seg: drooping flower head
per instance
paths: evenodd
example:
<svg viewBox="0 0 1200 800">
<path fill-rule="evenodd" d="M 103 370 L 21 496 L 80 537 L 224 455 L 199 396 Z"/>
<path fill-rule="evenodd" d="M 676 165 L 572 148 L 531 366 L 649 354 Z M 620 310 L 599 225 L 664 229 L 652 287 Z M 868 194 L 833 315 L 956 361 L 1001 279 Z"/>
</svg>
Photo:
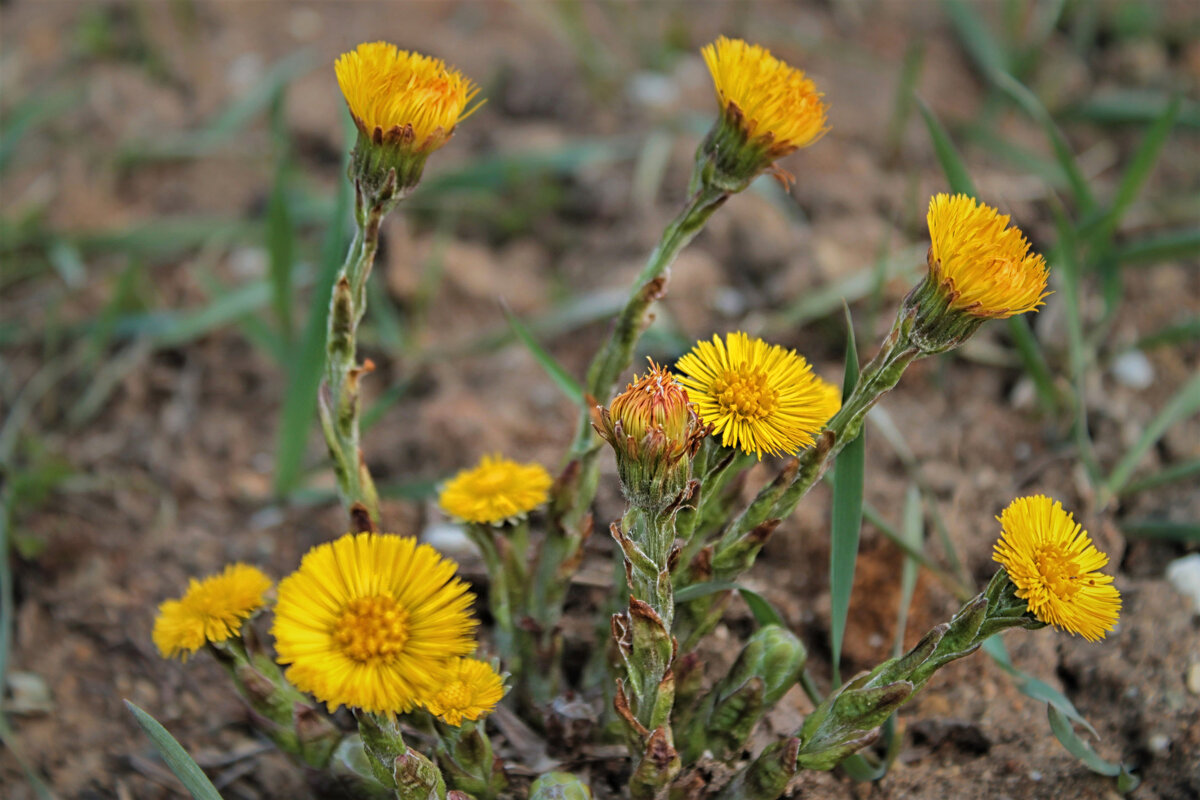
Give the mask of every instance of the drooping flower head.
<svg viewBox="0 0 1200 800">
<path fill-rule="evenodd" d="M 690 477 L 690 458 L 694 456 L 705 431 L 686 391 L 669 371 L 651 361 L 649 371 L 632 382 L 612 400 L 608 409 L 596 405 L 592 411 L 593 425 L 600 435 L 613 446 L 623 490 L 631 503 L 640 507 L 662 508 L 677 499 Z"/>
<path fill-rule="evenodd" d="M 386 42 L 363 43 L 352 51 L 342 55 L 334 62 L 337 80 L 359 133 L 351 167 L 352 173 L 374 203 L 387 203 L 403 196 L 419 183 L 427 156 L 442 146 L 453 134 L 457 125 L 475 111 L 480 104 L 469 105 L 478 93 L 478 86 L 439 59 L 400 49 Z"/>
<path fill-rule="evenodd" d="M 463 720 L 475 720 L 490 713 L 504 695 L 503 679 L 488 663 L 474 658 L 456 658 L 451 665 L 448 679 L 423 703 L 428 710 L 450 725 L 461 726 Z"/>
<path fill-rule="evenodd" d="M 931 279 L 948 295 L 950 308 L 983 318 L 1005 318 L 1034 310 L 1042 304 L 1047 292 L 1048 272 L 1044 258 L 1039 254 L 1029 252 L 1030 244 L 1018 228 L 1009 226 L 1010 218 L 966 195 L 939 194 L 931 199 L 927 218 L 931 242 L 929 257 Z"/>
<path fill-rule="evenodd" d="M 201 580 L 191 579 L 186 593 L 179 599 L 166 601 L 160 605 L 153 632 L 153 640 L 162 656 L 186 658 L 208 642 L 219 644 L 239 635 L 244 621 L 265 605 L 265 596 L 272 586 L 271 580 L 258 569 L 246 564 L 239 563 L 227 566 L 223 572 Z"/>
<path fill-rule="evenodd" d="M 676 368 L 683 373 L 679 382 L 687 389 L 702 422 L 713 427 L 713 435 L 721 435 L 722 445 L 758 455 L 792 454 L 813 444 L 814 438 L 828 419 L 830 396 L 803 357 L 792 351 L 736 331 L 722 339 L 715 335 L 711 342 L 701 341 L 676 363 Z"/>
<path fill-rule="evenodd" d="M 491 525 L 499 525 L 522 517 L 547 501 L 552 480 L 546 469 L 537 463 L 522 464 L 493 454 L 484 456 L 476 467 L 459 472 L 444 486 L 439 497 L 439 506 L 449 517 L 466 522 Z"/>
<path fill-rule="evenodd" d="M 447 681 L 454 658 L 468 654 L 475 648 L 473 633 L 476 623 L 469 612 L 474 598 L 456 575 L 456 564 L 415 539 L 388 534 L 347 534 L 335 541 L 317 546 L 305 555 L 298 570 L 280 583 L 273 628 L 279 662 L 288 665 L 286 677 L 298 688 L 325 702 L 331 710 L 341 705 L 386 715 L 408 712 Z"/>
<path fill-rule="evenodd" d="M 994 560 L 1001 564 L 1015 587 L 1017 597 L 1026 601 L 1030 612 L 1040 621 L 1093 641 L 1101 640 L 1116 625 L 1122 603 L 1112 577 L 1099 572 L 1108 562 L 1108 556 L 1096 549 L 1087 533 L 1060 504 L 1045 496 L 1016 498 L 998 517 L 1002 527 L 1002 535 L 994 550 Z"/>
<path fill-rule="evenodd" d="M 701 50 L 712 77 L 722 116 L 701 147 L 697 160 L 710 159 L 719 175 L 727 179 L 732 190 L 740 190 L 733 185 L 746 183 L 777 159 L 814 142 L 827 130 L 827 108 L 813 82 L 803 72 L 774 57 L 767 48 L 722 36 Z"/>
</svg>

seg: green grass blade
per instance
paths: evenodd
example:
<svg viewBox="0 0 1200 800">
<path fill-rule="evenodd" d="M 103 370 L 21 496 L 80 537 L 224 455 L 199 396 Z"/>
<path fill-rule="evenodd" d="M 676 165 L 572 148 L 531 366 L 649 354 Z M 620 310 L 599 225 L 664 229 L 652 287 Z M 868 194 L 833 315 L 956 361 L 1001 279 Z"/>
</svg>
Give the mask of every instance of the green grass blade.
<svg viewBox="0 0 1200 800">
<path fill-rule="evenodd" d="M 994 81 L 994 76 L 1008 73 L 1010 69 L 1010 59 L 1006 47 L 991 33 L 991 26 L 975 12 L 978 6 L 955 0 L 945 0 L 942 5 L 946 15 L 958 36 L 960 43 L 968 55 L 980 70 L 988 81 Z"/>
<path fill-rule="evenodd" d="M 1116 89 L 1098 92 L 1080 103 L 1064 110 L 1064 116 L 1104 124 L 1150 124 L 1161 118 L 1173 98 L 1165 92 L 1148 89 Z M 1180 107 L 1178 123 L 1190 127 L 1200 127 L 1200 103 L 1193 100 L 1185 100 Z"/>
<path fill-rule="evenodd" d="M 272 289 L 272 303 L 282 339 L 285 343 L 291 343 L 293 336 L 292 307 L 292 274 L 295 256 L 296 232 L 288 206 L 287 189 L 288 168 L 282 160 L 276 170 L 275 180 L 268 203 L 266 229 L 270 284 Z"/>
<path fill-rule="evenodd" d="M 915 559 L 906 557 L 902 567 L 900 587 L 901 589 L 893 651 L 895 656 L 900 656 L 904 651 L 904 642 L 909 611 L 917 580 L 919 563 Z M 906 495 L 903 513 L 901 531 L 905 543 L 913 550 L 920 551 L 923 545 L 924 531 L 920 488 L 914 483 L 910 483 Z"/>
<path fill-rule="evenodd" d="M 1101 491 L 1102 498 L 1109 498 L 1119 493 L 1129 481 L 1143 456 L 1153 447 L 1169 428 L 1178 421 L 1200 411 L 1200 374 L 1196 374 L 1172 397 L 1158 414 L 1149 424 L 1135 443 L 1114 468 L 1105 482 Z"/>
<path fill-rule="evenodd" d="M 575 404 L 581 407 L 585 404 L 583 387 L 547 352 L 520 320 L 505 304 L 503 311 L 512 330 L 559 389 Z"/>
<path fill-rule="evenodd" d="M 137 721 L 139 725 L 151 740 L 169 768 L 179 779 L 196 800 L 222 800 L 220 795 L 206 775 L 173 736 L 153 717 L 130 701 L 124 700 L 125 704 Z"/>
<path fill-rule="evenodd" d="M 834 465 L 834 486 L 831 525 L 830 581 L 831 597 L 831 652 L 834 683 L 840 685 L 840 659 L 858 551 L 863 511 L 863 489 L 865 469 L 865 436 L 861 434 L 844 446 Z M 847 330 L 846 355 L 843 397 L 849 397 L 857 382 L 859 367 L 852 321 L 848 308 L 846 312 Z"/>
<path fill-rule="evenodd" d="M 1102 225 L 1099 235 L 1106 238 L 1115 230 L 1158 162 L 1162 149 L 1177 121 L 1181 104 L 1181 97 L 1176 94 L 1160 118 L 1155 121 L 1139 146 L 1123 176 L 1114 196 L 1113 204 Z"/>
<path fill-rule="evenodd" d="M 1200 254 L 1200 227 L 1171 231 L 1127 243 L 1115 249 L 1113 255 L 1116 261 L 1121 264 L 1154 263 L 1170 260 L 1193 258 Z"/>
<path fill-rule="evenodd" d="M 1200 458 L 1194 458 L 1171 466 L 1136 481 L 1129 482 L 1121 491 L 1121 495 L 1130 495 L 1189 478 L 1195 475 L 1200 475 Z"/>
<path fill-rule="evenodd" d="M 1109 762 L 1100 757 L 1076 732 L 1069 719 L 1053 705 L 1047 704 L 1047 714 L 1052 732 L 1068 752 L 1092 771 L 1102 775 L 1119 778 L 1119 788 L 1122 793 L 1132 791 L 1141 781 L 1133 775 L 1122 765 Z"/>
<path fill-rule="evenodd" d="M 760 594 L 737 583 L 726 581 L 709 581 L 689 585 L 678 590 L 674 595 L 676 604 L 688 602 L 713 594 L 729 591 L 738 591 L 749 608 L 758 626 L 773 625 L 788 629 L 786 622 L 773 605 Z"/>
<path fill-rule="evenodd" d="M 905 249 L 895 256 L 882 259 L 880 263 L 871 267 L 862 269 L 802 293 L 796 301 L 770 320 L 764 328 L 764 335 L 792 330 L 807 322 L 825 317 L 841 308 L 844 303 L 852 303 L 870 295 L 876 288 L 881 278 L 885 281 L 893 277 L 899 277 L 910 283 L 924 270 L 924 263 L 927 245 Z"/>
<path fill-rule="evenodd" d="M 297 486 L 302 475 L 304 456 L 317 407 L 317 395 L 324 369 L 327 319 L 332 288 L 348 247 L 347 224 L 350 215 L 351 195 L 349 181 L 340 181 L 334 211 L 330 219 L 321 251 L 319 271 L 310 301 L 305 326 L 296 345 L 289 369 L 288 382 L 276 437 L 274 485 L 275 492 L 281 496 L 287 494 Z"/>
<path fill-rule="evenodd" d="M 1175 344 L 1200 339 L 1200 313 L 1176 322 L 1172 323 L 1139 338 L 1130 349 L 1144 350 L 1164 345 Z"/>
<path fill-rule="evenodd" d="M 1098 736 L 1094 728 L 1078 711 L 1067 697 L 1049 685 L 1018 668 L 1013 664 L 1005 646 L 1001 634 L 996 634 L 984 641 L 981 647 L 993 660 L 1002 669 L 1012 677 L 1018 689 L 1032 699 L 1044 702 L 1054 707 L 1070 720 L 1086 729 L 1094 736 Z"/>
<path fill-rule="evenodd" d="M 1155 539 L 1188 543 L 1200 543 L 1200 523 L 1192 522 L 1177 522 L 1161 519 L 1132 519 L 1120 522 L 1120 527 L 1126 538 L 1137 539 Z"/>
<path fill-rule="evenodd" d="M 973 197 L 977 194 L 974 184 L 958 151 L 944 127 L 924 101 L 918 98 L 917 105 L 921 113 L 933 144 L 936 156 L 949 184 L 951 192 L 966 194 Z"/>
<path fill-rule="evenodd" d="M 4 172 L 17 150 L 17 146 L 25 136 L 57 117 L 63 112 L 78 105 L 83 95 L 82 89 L 47 93 L 41 92 L 32 92 L 15 107 L 7 110 L 0 128 L 0 173 Z"/>
</svg>

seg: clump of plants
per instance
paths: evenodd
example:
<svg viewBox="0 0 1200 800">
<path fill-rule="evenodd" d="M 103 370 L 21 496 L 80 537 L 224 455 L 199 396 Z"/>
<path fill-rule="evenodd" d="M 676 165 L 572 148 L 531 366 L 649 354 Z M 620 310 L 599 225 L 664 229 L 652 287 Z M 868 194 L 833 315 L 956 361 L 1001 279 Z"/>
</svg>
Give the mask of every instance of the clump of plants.
<svg viewBox="0 0 1200 800">
<path fill-rule="evenodd" d="M 1122 603 L 1101 554 L 1063 506 L 1044 495 L 1015 498 L 998 518 L 997 571 L 986 587 L 909 650 L 832 689 L 795 730 L 752 753 L 747 743 L 769 709 L 806 677 L 807 652 L 799 635 L 774 621 L 757 627 L 727 671 L 705 662 L 706 638 L 719 625 L 740 576 L 752 569 L 763 545 L 861 430 L 866 415 L 916 360 L 959 347 L 989 320 L 1034 312 L 1047 297 L 1047 265 L 1007 217 L 967 196 L 939 194 L 929 202 L 928 273 L 907 295 L 875 356 L 839 388 L 817 377 L 803 355 L 739 331 L 704 339 L 673 365 L 649 364 L 620 390 L 655 302 L 665 294 L 672 261 L 726 201 L 765 172 L 790 182 L 778 159 L 817 142 L 827 129 L 825 100 L 811 79 L 756 45 L 722 37 L 702 50 L 715 84 L 720 114 L 696 153 L 686 204 L 664 231 L 589 368 L 577 428 L 557 473 L 494 453 L 442 486 L 439 504 L 475 544 L 487 571 L 486 602 L 492 626 L 480 631 L 471 589 L 434 547 L 387 531 L 359 435 L 360 383 L 372 366 L 357 360 L 356 339 L 382 219 L 418 187 L 427 160 L 478 106 L 476 85 L 443 62 L 383 43 L 365 44 L 337 59 L 335 72 L 358 132 L 348 175 L 354 186 L 356 235 L 331 296 L 320 420 L 352 531 L 312 549 L 278 585 L 253 565 L 234 564 L 160 606 L 153 639 L 163 656 L 185 658 L 204 649 L 224 667 L 262 732 L 312 774 L 313 783 L 347 796 L 408 799 L 590 798 L 588 774 L 563 768 L 532 777 L 530 767 L 499 758 L 488 719 L 498 708 L 568 750 L 594 743 L 628 755 L 620 774 L 624 794 L 636 800 L 775 800 L 801 770 L 830 770 L 874 742 L 885 722 L 945 667 L 1005 630 L 1055 628 L 1098 641 L 1115 626 Z M 598 527 L 612 535 L 619 563 L 606 607 L 595 608 L 595 634 L 583 671 L 565 672 L 562 624 L 567 586 L 583 560 L 584 544 Z M 614 458 L 626 506 L 618 520 L 594 520 L 592 508 L 602 459 Z M 783 464 L 747 504 L 740 503 L 743 472 L 766 455 Z M 254 636 L 249 620 L 270 615 L 270 641 Z"/>
</svg>

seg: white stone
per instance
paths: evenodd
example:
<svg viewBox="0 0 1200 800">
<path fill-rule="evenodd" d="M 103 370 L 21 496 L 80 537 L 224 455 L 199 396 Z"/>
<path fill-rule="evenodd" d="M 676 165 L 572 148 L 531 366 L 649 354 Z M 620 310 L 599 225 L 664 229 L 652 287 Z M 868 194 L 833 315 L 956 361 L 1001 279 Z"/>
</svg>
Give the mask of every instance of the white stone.
<svg viewBox="0 0 1200 800">
<path fill-rule="evenodd" d="M 1168 566 L 1166 572 L 1166 578 L 1176 590 L 1187 597 L 1191 598 L 1195 613 L 1200 614 L 1200 553 L 1195 553 L 1172 561 Z"/>
<path fill-rule="evenodd" d="M 1111 366 L 1112 375 L 1121 384 L 1139 390 L 1149 387 L 1154 382 L 1154 368 L 1149 360 L 1141 350 L 1129 350 L 1116 357 Z"/>
</svg>

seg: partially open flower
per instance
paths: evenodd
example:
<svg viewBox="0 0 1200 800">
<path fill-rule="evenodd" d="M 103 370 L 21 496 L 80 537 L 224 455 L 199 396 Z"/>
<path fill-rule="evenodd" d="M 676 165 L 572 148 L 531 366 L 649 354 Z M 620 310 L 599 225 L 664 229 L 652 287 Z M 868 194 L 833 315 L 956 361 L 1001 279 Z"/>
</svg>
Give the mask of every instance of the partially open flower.
<svg viewBox="0 0 1200 800">
<path fill-rule="evenodd" d="M 331 711 L 340 705 L 388 715 L 410 711 L 449 679 L 453 659 L 475 650 L 473 634 L 476 623 L 470 612 L 473 598 L 465 583 L 456 577 L 457 565 L 429 546 L 395 534 L 347 534 L 335 541 L 317 546 L 305 555 L 298 570 L 280 583 L 273 628 L 279 662 L 288 665 L 286 675 L 293 685 L 326 703 Z"/>
<path fill-rule="evenodd" d="M 191 579 L 188 590 L 182 598 L 161 603 L 153 632 L 153 639 L 162 656 L 186 658 L 208 642 L 219 644 L 239 635 L 244 621 L 265 605 L 265 595 L 273 583 L 263 572 L 249 565 L 239 563 L 227 566 L 223 572 L 201 580 Z"/>
<path fill-rule="evenodd" d="M 723 445 L 758 455 L 793 454 L 814 443 L 814 438 L 832 415 L 833 399 L 827 383 L 815 376 L 806 360 L 795 352 L 734 331 L 722 339 L 715 335 L 711 342 L 701 341 L 675 365 L 683 374 L 679 382 L 687 388 L 702 422 L 713 427 L 713 436 L 720 435 Z"/>
<path fill-rule="evenodd" d="M 1115 627 L 1121 607 L 1121 600 L 1112 577 L 1099 572 L 1108 562 L 1108 556 L 1096 549 L 1087 533 L 1058 502 L 1044 496 L 1016 498 L 997 518 L 1002 526 L 1002 536 L 995 546 L 994 560 L 1001 564 L 1016 589 L 1016 596 L 1026 601 L 1029 611 L 1040 621 L 1081 636 L 1090 641 L 1100 640 Z"/>
<path fill-rule="evenodd" d="M 355 149 L 353 171 L 369 190 L 384 191 L 390 169 L 396 172 L 394 191 L 401 195 L 419 182 L 426 158 L 451 137 L 458 123 L 474 112 L 480 104 L 467 107 L 478 93 L 478 86 L 440 59 L 402 50 L 387 42 L 364 43 L 335 61 L 337 79 L 359 133 L 358 143 Z"/>
<path fill-rule="evenodd" d="M 916 344 L 926 353 L 945 351 L 961 344 L 987 319 L 1005 318 L 1035 310 L 1042 305 L 1047 293 L 1048 270 L 1043 256 L 1029 251 L 1030 244 L 1018 228 L 1009 226 L 1010 218 L 966 195 L 939 194 L 931 199 L 927 218 L 931 242 L 928 257 L 929 274 L 906 299 L 905 308 L 915 319 Z"/>
<path fill-rule="evenodd" d="M 624 392 L 615 397 L 608 409 L 598 406 L 593 409 L 593 426 L 614 448 L 623 489 L 632 504 L 646 508 L 661 508 L 676 499 L 690 478 L 690 462 L 705 432 L 688 397 L 688 393 L 669 371 L 651 362 L 651 370 L 628 385 Z"/>
<path fill-rule="evenodd" d="M 449 677 L 425 700 L 425 706 L 430 712 L 450 725 L 461 726 L 464 720 L 476 720 L 491 712 L 504 695 L 503 678 L 487 663 L 474 658 L 457 658 L 451 664 Z"/>
<path fill-rule="evenodd" d="M 752 179 L 780 158 L 814 142 L 827 130 L 827 108 L 813 82 L 803 72 L 774 57 L 767 48 L 722 36 L 701 50 L 713 79 L 721 116 L 697 152 L 698 165 L 709 168 L 709 179 L 727 191 L 739 191 Z"/>
<path fill-rule="evenodd" d="M 492 453 L 484 456 L 476 467 L 459 472 L 443 488 L 439 497 L 439 505 L 448 516 L 465 522 L 489 525 L 498 525 L 521 518 L 547 501 L 552 480 L 546 469 L 537 463 L 522 464 Z"/>
</svg>

